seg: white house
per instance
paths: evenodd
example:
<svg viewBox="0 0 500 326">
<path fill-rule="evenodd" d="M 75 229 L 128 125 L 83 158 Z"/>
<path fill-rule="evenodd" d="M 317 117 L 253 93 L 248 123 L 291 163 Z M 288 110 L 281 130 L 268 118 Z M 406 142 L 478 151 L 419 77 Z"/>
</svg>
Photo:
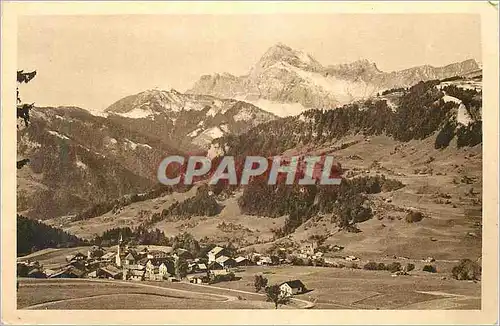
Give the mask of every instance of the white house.
<svg viewBox="0 0 500 326">
<path fill-rule="evenodd" d="M 289 295 L 293 295 L 302 293 L 306 291 L 306 288 L 304 284 L 299 280 L 294 280 L 290 281 L 284 282 L 280 284 L 280 290 L 288 294 Z"/>
<path fill-rule="evenodd" d="M 162 277 L 163 278 L 165 278 L 169 276 L 167 265 L 165 263 L 161 263 L 158 269 L 159 273 Z"/>
<path fill-rule="evenodd" d="M 224 253 L 225 249 L 221 247 L 217 246 L 208 252 L 208 263 L 216 261 L 217 258 L 224 255 Z"/>
<path fill-rule="evenodd" d="M 263 256 L 257 261 L 257 265 L 261 266 L 268 265 L 272 265 L 272 261 L 271 257 L 267 256 Z"/>
</svg>

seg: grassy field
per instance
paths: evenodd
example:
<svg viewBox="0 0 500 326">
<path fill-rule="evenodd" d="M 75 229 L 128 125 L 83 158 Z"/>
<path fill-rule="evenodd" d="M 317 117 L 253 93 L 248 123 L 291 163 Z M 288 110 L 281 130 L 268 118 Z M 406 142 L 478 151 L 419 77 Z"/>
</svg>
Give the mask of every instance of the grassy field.
<svg viewBox="0 0 500 326">
<path fill-rule="evenodd" d="M 255 274 L 262 274 L 269 280 L 269 284 L 279 283 L 287 280 L 300 279 L 311 292 L 296 296 L 298 298 L 316 303 L 315 309 L 404 309 L 418 303 L 437 300 L 443 300 L 442 305 L 445 309 L 449 300 L 459 303 L 455 309 L 480 309 L 481 284 L 477 283 L 447 279 L 442 279 L 443 274 L 431 274 L 423 272 L 416 272 L 411 275 L 392 277 L 388 271 L 366 271 L 366 270 L 313 267 L 284 266 L 275 267 L 248 267 L 245 271 L 237 274 L 242 278 L 237 281 L 221 283 L 217 286 L 228 288 L 254 292 L 253 278 Z"/>
<path fill-rule="evenodd" d="M 255 274 L 263 274 L 273 284 L 299 278 L 310 291 L 306 293 L 294 296 L 297 299 L 315 303 L 314 309 L 481 309 L 481 282 L 458 281 L 449 278 L 443 279 L 442 274 L 430 274 L 417 271 L 408 276 L 392 277 L 388 271 L 368 271 L 359 269 L 287 266 L 259 267 L 248 267 L 236 274 L 242 278 L 236 281 L 218 283 L 211 286 L 197 285 L 186 283 L 151 282 L 95 281 L 82 279 L 78 280 L 70 279 L 48 280 L 22 279 L 18 293 L 18 308 L 23 309 L 254 309 L 272 309 L 273 305 L 265 300 L 263 293 L 255 293 L 253 282 Z M 305 307 L 304 302 L 296 301 L 282 308 L 293 309 Z"/>
<path fill-rule="evenodd" d="M 180 284 L 165 282 L 138 282 L 106 281 L 78 279 L 55 279 L 51 280 L 35 279 L 21 279 L 17 297 L 18 309 L 272 309 L 273 305 L 265 300 L 265 296 L 248 294 L 222 289 L 216 289 L 188 284 Z M 301 306 L 294 303 L 284 308 L 298 308 Z"/>
</svg>

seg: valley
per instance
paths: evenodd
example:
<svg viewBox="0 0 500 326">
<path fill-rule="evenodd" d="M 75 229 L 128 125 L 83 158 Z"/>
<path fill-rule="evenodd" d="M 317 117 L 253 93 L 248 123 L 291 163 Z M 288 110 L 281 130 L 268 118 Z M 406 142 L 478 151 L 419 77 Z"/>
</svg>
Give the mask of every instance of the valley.
<svg viewBox="0 0 500 326">
<path fill-rule="evenodd" d="M 309 55 L 279 43 L 269 49 L 244 77 L 236 77 L 226 73 L 203 77 L 186 93 L 170 90 L 148 90 L 122 98 L 101 112 L 73 107 L 33 108 L 30 126 L 18 130 L 18 158 L 29 158 L 30 163 L 18 172 L 18 307 L 30 309 L 273 309 L 264 292 L 255 293 L 254 278 L 258 274 L 293 294 L 283 308 L 326 309 L 480 309 L 482 230 L 482 215 L 482 72 L 474 59 L 439 67 L 423 66 L 390 73 L 381 72 L 374 63 L 364 60 L 336 66 L 323 66 Z M 237 162 L 247 156 L 333 156 L 342 175 L 341 185 L 268 185 L 263 178 L 254 177 L 248 185 L 229 185 L 223 181 L 211 186 L 203 177 L 193 185 L 163 186 L 157 180 L 158 163 L 167 155 L 203 155 L 215 162 L 225 156 L 233 156 Z M 222 257 L 210 256 L 217 249 L 228 251 Z"/>
</svg>

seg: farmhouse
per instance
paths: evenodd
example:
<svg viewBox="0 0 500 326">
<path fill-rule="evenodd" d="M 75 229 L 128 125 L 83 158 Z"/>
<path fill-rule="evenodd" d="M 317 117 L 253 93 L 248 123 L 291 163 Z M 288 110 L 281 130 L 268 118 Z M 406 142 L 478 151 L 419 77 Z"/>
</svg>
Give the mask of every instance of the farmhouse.
<svg viewBox="0 0 500 326">
<path fill-rule="evenodd" d="M 169 257 L 169 254 L 166 252 L 158 250 L 153 250 L 149 252 L 148 252 L 146 257 L 149 259 L 165 259 Z"/>
<path fill-rule="evenodd" d="M 143 281 L 145 276 L 145 270 L 129 269 L 124 269 L 123 274 L 123 278 L 124 280 Z"/>
<path fill-rule="evenodd" d="M 272 261 L 271 257 L 267 256 L 261 256 L 259 260 L 257 261 L 257 265 L 262 266 L 268 265 L 272 265 Z"/>
<path fill-rule="evenodd" d="M 217 258 L 216 261 L 222 268 L 226 268 L 233 267 L 237 264 L 235 262 L 232 258 L 225 256 L 221 256 Z"/>
<path fill-rule="evenodd" d="M 217 246 L 208 252 L 208 263 L 216 261 L 217 258 L 224 255 L 225 253 L 225 249 L 219 246 Z"/>
<path fill-rule="evenodd" d="M 306 291 L 306 288 L 304 284 L 299 280 L 293 280 L 291 281 L 284 282 L 279 285 L 279 286 L 281 290 L 289 295 L 293 295 L 302 293 Z"/>
<path fill-rule="evenodd" d="M 112 252 L 109 252 L 100 257 L 100 260 L 103 261 L 110 261 L 115 257 L 116 253 Z"/>
<path fill-rule="evenodd" d="M 31 278 L 46 278 L 46 274 L 39 269 L 37 268 L 35 268 L 28 272 L 27 276 Z"/>
<path fill-rule="evenodd" d="M 101 278 L 114 279 L 118 279 L 122 278 L 123 272 L 111 265 L 108 265 L 97 270 L 97 277 Z"/>
<path fill-rule="evenodd" d="M 126 265 L 131 265 L 135 264 L 136 260 L 135 256 L 130 252 L 125 256 L 123 263 Z"/>
<path fill-rule="evenodd" d="M 224 269 L 223 265 L 222 264 L 215 261 L 214 261 L 210 263 L 209 262 L 208 268 L 210 271 L 215 270 L 219 270 Z"/>
<path fill-rule="evenodd" d="M 249 260 L 247 258 L 240 256 L 236 258 L 235 261 L 236 266 L 247 266 L 249 264 Z"/>
<path fill-rule="evenodd" d="M 207 283 L 209 282 L 209 277 L 208 277 L 205 275 L 192 275 L 194 276 L 189 276 L 188 279 L 190 283 L 198 284 Z"/>
<path fill-rule="evenodd" d="M 210 274 L 213 276 L 218 276 L 222 275 L 222 276 L 230 274 L 229 273 L 229 271 L 225 270 L 210 270 Z"/>
<path fill-rule="evenodd" d="M 69 267 L 69 268 L 64 269 L 51 275 L 50 278 L 80 278 L 84 276 L 85 274 L 85 272 L 79 269 L 73 267 Z"/>
</svg>

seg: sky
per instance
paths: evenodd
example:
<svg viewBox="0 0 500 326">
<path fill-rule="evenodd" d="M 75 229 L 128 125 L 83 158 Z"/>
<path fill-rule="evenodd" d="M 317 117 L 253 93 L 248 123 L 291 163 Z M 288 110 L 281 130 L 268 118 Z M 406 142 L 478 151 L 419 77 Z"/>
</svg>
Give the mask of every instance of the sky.
<svg viewBox="0 0 500 326">
<path fill-rule="evenodd" d="M 24 16 L 19 18 L 18 33 L 18 69 L 37 70 L 37 77 L 31 82 L 20 86 L 22 102 L 34 102 L 40 106 L 70 105 L 95 110 L 102 110 L 121 98 L 149 89 L 174 89 L 183 92 L 190 88 L 201 75 L 226 72 L 236 75 L 245 75 L 268 48 L 277 43 L 283 43 L 295 49 L 307 52 L 324 65 L 343 63 L 364 59 L 375 62 L 380 70 L 389 72 L 426 64 L 440 66 L 472 58 L 481 62 L 480 17 L 476 15 L 458 14 L 322 14 L 214 15 L 190 15 L 51 16 Z"/>
</svg>

